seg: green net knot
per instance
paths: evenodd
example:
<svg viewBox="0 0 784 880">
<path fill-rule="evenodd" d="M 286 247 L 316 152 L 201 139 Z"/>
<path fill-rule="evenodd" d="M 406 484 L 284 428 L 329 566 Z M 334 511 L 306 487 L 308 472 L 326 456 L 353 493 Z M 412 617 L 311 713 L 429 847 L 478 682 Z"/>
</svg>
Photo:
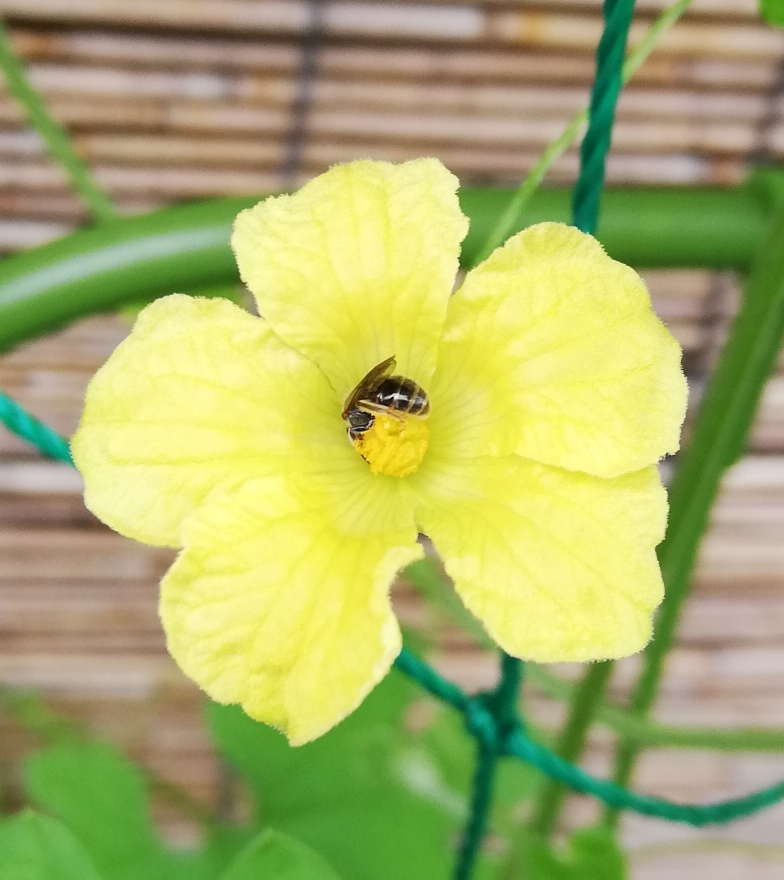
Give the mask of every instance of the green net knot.
<svg viewBox="0 0 784 880">
<path fill-rule="evenodd" d="M 463 708 L 464 722 L 468 732 L 476 741 L 482 751 L 498 755 L 504 754 L 510 737 L 519 730 L 521 725 L 516 715 L 510 715 L 499 702 L 497 691 L 478 693 L 470 697 Z"/>
<path fill-rule="evenodd" d="M 467 703 L 464 710 L 464 722 L 469 733 L 477 742 L 483 751 L 490 753 L 498 754 L 501 738 L 498 724 L 490 708 L 488 698 L 492 695 L 483 693 L 473 696 Z"/>
</svg>

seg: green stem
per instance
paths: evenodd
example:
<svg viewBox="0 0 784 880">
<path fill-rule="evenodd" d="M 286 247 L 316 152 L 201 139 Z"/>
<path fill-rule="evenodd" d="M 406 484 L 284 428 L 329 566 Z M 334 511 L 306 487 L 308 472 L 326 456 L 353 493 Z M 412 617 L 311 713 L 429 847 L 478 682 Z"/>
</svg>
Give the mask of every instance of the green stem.
<svg viewBox="0 0 784 880">
<path fill-rule="evenodd" d="M 258 201 L 258 197 L 223 199 L 177 206 L 141 216 L 126 217 L 69 235 L 0 262 L 0 353 L 26 340 L 39 337 L 81 317 L 118 308 L 165 292 L 197 290 L 237 281 L 237 269 L 229 245 L 231 225 L 238 212 Z M 766 229 L 770 213 L 769 201 L 756 185 L 744 185 L 733 189 L 682 187 L 651 189 L 620 188 L 603 193 L 600 239 L 612 257 L 636 266 L 747 268 Z M 479 242 L 508 199 L 507 190 L 470 188 L 460 191 L 461 205 L 472 225 L 463 249 L 463 265 L 472 265 Z M 571 196 L 567 190 L 538 191 L 521 223 L 525 225 L 547 219 L 568 222 Z"/>
<path fill-rule="evenodd" d="M 721 853 L 740 855 L 746 860 L 750 858 L 758 860 L 784 860 L 784 845 L 766 844 L 722 838 L 709 838 L 700 836 L 697 840 L 669 840 L 658 843 L 646 844 L 629 848 L 628 852 L 634 863 L 661 857 L 669 857 L 675 854 L 691 854 L 705 857 Z"/>
<path fill-rule="evenodd" d="M 633 692 L 630 708 L 636 713 L 645 714 L 654 702 L 666 657 L 674 638 L 682 609 L 688 594 L 700 539 L 703 534 L 725 470 L 742 454 L 762 390 L 774 366 L 784 335 L 784 205 L 782 201 L 749 275 L 742 307 L 735 320 L 729 337 L 707 389 L 694 426 L 692 437 L 678 468 L 670 490 L 671 508 L 667 535 L 658 552 L 666 589 L 666 597 L 657 620 L 654 638 L 646 652 L 643 671 Z M 629 779 L 638 750 L 632 742 L 624 742 L 616 758 L 615 780 L 621 785 Z M 606 818 L 611 825 L 615 822 L 615 811 L 608 811 Z"/>
<path fill-rule="evenodd" d="M 547 172 L 558 158 L 576 141 L 589 119 L 589 112 L 586 108 L 574 116 L 560 135 L 548 145 L 503 210 L 481 247 L 477 249 L 475 263 L 481 262 L 513 232 L 517 230 L 522 213 L 541 184 Z M 679 0 L 661 14 L 648 30 L 639 45 L 629 55 L 622 67 L 622 83 L 626 84 L 639 69 L 666 32 L 688 8 L 692 0 Z"/>
<path fill-rule="evenodd" d="M 570 714 L 568 720 L 561 733 L 555 751 L 566 760 L 572 762 L 581 754 L 586 740 L 588 729 L 592 720 L 595 701 L 601 696 L 612 670 L 611 663 L 604 662 L 591 665 L 578 686 L 574 690 L 570 705 Z M 553 831 L 566 791 L 562 783 L 550 778 L 543 787 L 535 805 L 532 826 L 544 837 L 549 836 Z"/>
<path fill-rule="evenodd" d="M 0 18 L 0 68 L 4 75 L 10 92 L 23 106 L 30 124 L 42 138 L 51 158 L 64 169 L 74 190 L 88 207 L 95 220 L 103 221 L 112 219 L 116 214 L 116 209 L 112 200 L 94 178 L 88 166 L 76 152 L 68 134 L 50 114 L 45 104 L 31 84 L 23 65 L 13 51 L 6 28 Z"/>
<path fill-rule="evenodd" d="M 663 748 L 680 748 L 740 752 L 784 752 L 784 729 L 747 728 L 724 729 L 693 727 L 679 727 L 655 723 L 624 708 L 613 706 L 600 699 L 595 708 L 595 719 L 624 737 L 641 745 Z M 527 677 L 533 685 L 547 695 L 563 701 L 577 700 L 577 693 L 582 685 L 575 685 L 534 664 L 527 664 Z"/>
</svg>

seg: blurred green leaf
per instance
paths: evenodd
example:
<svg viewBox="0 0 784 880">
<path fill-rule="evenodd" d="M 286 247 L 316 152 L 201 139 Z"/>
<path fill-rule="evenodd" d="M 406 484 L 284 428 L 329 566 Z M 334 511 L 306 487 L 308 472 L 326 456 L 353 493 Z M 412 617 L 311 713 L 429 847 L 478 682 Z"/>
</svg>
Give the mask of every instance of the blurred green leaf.
<svg viewBox="0 0 784 880">
<path fill-rule="evenodd" d="M 521 825 L 525 804 L 539 791 L 543 778 L 541 774 L 531 766 L 513 758 L 503 758 L 499 761 L 494 791 L 494 797 L 491 827 L 496 833 L 506 836 L 517 832 Z"/>
<path fill-rule="evenodd" d="M 208 720 L 219 747 L 232 764 L 242 771 L 256 794 L 262 819 L 272 821 L 278 814 L 314 808 L 333 802 L 338 794 L 371 789 L 389 762 L 389 755 L 399 737 L 404 712 L 415 694 L 415 687 L 399 675 L 390 675 L 374 690 L 356 712 L 316 741 L 297 748 L 291 748 L 284 736 L 271 728 L 253 721 L 238 707 L 209 704 Z M 383 767 L 378 764 L 381 755 Z"/>
<path fill-rule="evenodd" d="M 25 783 L 29 795 L 34 802 L 61 818 L 83 844 L 101 870 L 112 872 L 139 859 L 146 854 L 158 852 L 161 846 L 150 819 L 144 782 L 136 769 L 110 746 L 102 744 L 73 743 L 54 746 L 39 753 L 27 761 L 25 768 Z"/>
<path fill-rule="evenodd" d="M 509 857 L 500 874 L 499 880 L 626 880 L 628 873 L 625 857 L 612 832 L 603 826 L 580 829 L 572 834 L 564 852 L 555 852 L 544 838 L 530 830 L 523 831 L 516 839 Z"/>
<path fill-rule="evenodd" d="M 398 880 L 405 877 L 426 877 L 430 880 L 445 880 L 449 875 L 453 844 L 460 818 L 436 797 L 423 796 L 409 778 L 404 757 L 411 741 L 402 721 L 417 689 L 400 675 L 390 675 L 374 690 L 358 710 L 320 739 L 294 750 L 278 732 L 251 720 L 238 707 L 209 706 L 209 721 L 218 746 L 250 783 L 257 803 L 259 821 L 293 835 L 323 855 L 346 880 Z"/>
<path fill-rule="evenodd" d="M 27 812 L 0 824 L 0 880 L 102 880 L 100 875 L 84 850 L 69 830 L 60 821 L 31 812 Z"/>
<path fill-rule="evenodd" d="M 222 875 L 221 880 L 261 880 L 265 878 L 272 880 L 339 880 L 338 876 L 326 862 L 310 848 L 290 836 L 268 829 L 259 834 L 242 852 L 226 873 Z"/>
<path fill-rule="evenodd" d="M 591 828 L 583 828 L 573 833 L 570 839 L 572 858 L 576 871 L 574 880 L 593 880 L 600 877 L 604 880 L 625 880 L 628 874 L 628 867 L 624 853 L 611 829 L 601 826 Z"/>
<path fill-rule="evenodd" d="M 425 727 L 412 737 L 412 749 L 415 748 L 434 764 L 442 784 L 462 800 L 461 811 L 467 815 L 468 794 L 470 790 L 476 757 L 476 749 L 473 741 L 466 731 L 461 714 L 446 707 L 438 705 L 434 707 L 434 717 Z"/>
<path fill-rule="evenodd" d="M 762 18 L 768 23 L 772 25 L 784 26 L 784 0 L 760 0 L 760 13 Z"/>
<path fill-rule="evenodd" d="M 157 861 L 160 880 L 214 880 L 219 877 L 223 878 L 223 873 L 253 839 L 256 833 L 255 829 L 228 825 L 218 825 L 211 829 L 202 849 L 194 852 L 167 853 L 167 859 Z M 148 874 L 141 874 L 138 880 L 148 880 Z"/>
<path fill-rule="evenodd" d="M 25 784 L 29 797 L 36 803 L 62 820 L 88 853 L 107 880 L 213 880 L 230 862 L 249 838 L 243 832 L 217 828 L 213 830 L 203 850 L 195 852 L 175 852 L 168 849 L 158 836 L 151 822 L 146 783 L 137 768 L 107 744 L 81 742 L 53 746 L 32 757 L 25 765 Z"/>
</svg>

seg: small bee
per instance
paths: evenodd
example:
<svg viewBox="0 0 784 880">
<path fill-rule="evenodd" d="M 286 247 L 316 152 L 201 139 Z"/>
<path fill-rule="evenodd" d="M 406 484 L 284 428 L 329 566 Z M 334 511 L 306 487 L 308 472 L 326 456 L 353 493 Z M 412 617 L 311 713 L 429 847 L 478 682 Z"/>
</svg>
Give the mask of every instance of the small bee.
<svg viewBox="0 0 784 880">
<path fill-rule="evenodd" d="M 393 355 L 371 369 L 355 388 L 347 398 L 341 416 L 348 426 L 348 434 L 352 442 L 371 427 L 377 414 L 388 414 L 402 421 L 404 414 L 424 418 L 429 414 L 430 406 L 426 392 L 415 381 L 399 375 L 392 375 L 396 361 Z"/>
</svg>

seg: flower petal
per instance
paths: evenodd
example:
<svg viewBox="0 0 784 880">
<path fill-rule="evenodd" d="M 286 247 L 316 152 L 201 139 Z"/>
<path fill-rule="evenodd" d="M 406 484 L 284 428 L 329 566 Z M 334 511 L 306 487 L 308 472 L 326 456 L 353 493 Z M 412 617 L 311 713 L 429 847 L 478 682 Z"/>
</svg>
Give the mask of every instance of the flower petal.
<svg viewBox="0 0 784 880">
<path fill-rule="evenodd" d="M 89 383 L 81 426 L 71 442 L 75 461 L 86 482 L 85 501 L 90 510 L 117 531 L 149 544 L 179 546 L 180 523 L 217 486 L 232 485 L 286 467 L 307 471 L 319 468 L 323 456 L 357 458 L 347 442 L 337 399 L 322 373 L 310 362 L 281 342 L 265 322 L 224 300 L 174 295 L 157 300 L 142 311 L 132 332 Z"/>
<path fill-rule="evenodd" d="M 521 232 L 470 273 L 450 303 L 437 372 L 431 390 L 431 444 L 451 444 L 461 456 L 515 454 L 560 467 L 608 478 L 643 468 L 678 448 L 680 427 L 685 413 L 687 390 L 680 364 L 680 348 L 652 311 L 645 285 L 633 270 L 609 258 L 596 240 L 573 227 L 544 222 Z"/>
<path fill-rule="evenodd" d="M 468 228 L 455 196 L 458 180 L 435 159 L 421 159 L 397 165 L 373 161 L 359 161 L 331 168 L 293 195 L 270 198 L 238 215 L 231 240 L 242 277 L 257 300 L 260 312 L 284 340 L 318 364 L 343 399 L 370 369 L 391 356 L 397 357 L 397 372 L 426 385 L 432 374 L 448 301 L 457 272 L 460 244 Z"/>
<path fill-rule="evenodd" d="M 510 654 L 538 662 L 581 661 L 620 657 L 639 651 L 650 639 L 652 612 L 662 599 L 663 589 L 654 547 L 663 538 L 666 516 L 666 497 L 655 467 L 607 480 L 510 457 L 477 459 L 471 464 L 448 466 L 430 459 L 418 482 L 415 511 L 420 528 L 433 540 L 465 605 L 484 623 L 491 636 Z"/>
<path fill-rule="evenodd" d="M 401 500 L 400 479 L 369 476 L 365 470 L 346 471 L 328 478 L 269 477 L 250 482 L 237 489 L 214 495 L 184 526 L 185 548 L 162 583 L 161 616 L 167 633 L 169 650 L 182 669 L 219 703 L 240 703 L 249 716 L 284 730 L 294 745 L 316 738 L 352 711 L 387 671 L 401 648 L 400 631 L 389 605 L 389 585 L 399 569 L 422 555 L 409 506 Z"/>
</svg>

